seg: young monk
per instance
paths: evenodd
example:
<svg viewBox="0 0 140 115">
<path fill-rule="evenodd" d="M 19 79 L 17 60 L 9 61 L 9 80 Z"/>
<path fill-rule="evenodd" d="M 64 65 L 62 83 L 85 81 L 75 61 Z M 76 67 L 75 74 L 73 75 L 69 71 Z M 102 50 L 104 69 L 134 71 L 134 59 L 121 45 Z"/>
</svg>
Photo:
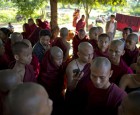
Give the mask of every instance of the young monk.
<svg viewBox="0 0 140 115">
<path fill-rule="evenodd" d="M 100 26 L 96 27 L 98 28 L 98 36 L 101 34 L 103 34 L 103 28 Z"/>
<path fill-rule="evenodd" d="M 32 55 L 32 60 L 30 64 L 32 65 L 35 73 L 35 77 L 37 78 L 39 74 L 40 68 L 40 64 L 38 59 L 33 53 Z M 31 50 L 32 50 L 32 46 L 30 41 L 27 39 L 23 39 L 22 41 L 28 45 Z"/>
<path fill-rule="evenodd" d="M 10 62 L 10 60 L 8 56 L 5 52 L 5 48 L 3 43 L 1 39 L 0 40 L 0 70 L 7 69 L 8 69 L 8 66 Z"/>
<path fill-rule="evenodd" d="M 63 114 L 64 100 L 64 93 L 63 93 L 65 88 L 64 87 L 64 77 L 65 67 L 64 69 L 62 64 L 63 60 L 63 52 L 59 47 L 55 46 L 53 47 L 49 50 L 46 53 L 44 57 L 40 66 L 41 67 L 40 72 L 38 79 L 38 82 L 45 87 L 46 91 L 48 92 L 49 96 L 53 101 L 54 102 L 53 106 L 53 110 L 52 114 L 55 115 L 61 115 Z"/>
<path fill-rule="evenodd" d="M 55 40 L 54 41 L 52 44 L 52 46 L 57 46 L 62 49 L 64 56 L 64 60 L 62 61 L 64 61 L 68 60 L 69 56 L 70 44 L 67 42 L 68 30 L 67 28 L 61 28 L 60 31 L 60 38 L 58 38 Z"/>
<path fill-rule="evenodd" d="M 60 30 L 58 26 L 57 26 L 52 29 L 51 30 L 52 35 L 51 38 L 50 43 L 53 44 L 51 43 L 55 41 L 54 40 L 58 37 Z"/>
<path fill-rule="evenodd" d="M 37 27 L 36 24 L 35 24 L 33 19 L 31 17 L 29 20 L 28 18 L 28 23 L 32 34 L 33 30 L 34 32 Z"/>
<path fill-rule="evenodd" d="M 37 42 L 33 48 L 33 55 L 34 53 L 37 57 L 40 63 L 41 63 L 42 60 L 46 51 L 49 49 L 50 49 L 50 41 L 51 33 L 47 30 L 41 30 L 39 34 L 39 38 L 40 38 L 38 42 Z"/>
<path fill-rule="evenodd" d="M 119 87 L 126 91 L 128 93 L 129 93 L 138 89 L 140 89 L 140 55 L 137 60 L 136 67 L 136 74 L 127 74 L 122 77 L 120 81 Z"/>
<path fill-rule="evenodd" d="M 23 23 L 23 32 L 20 34 L 22 34 L 24 39 L 28 39 L 29 35 L 30 37 L 31 32 L 29 24 L 25 23 L 24 25 Z"/>
<path fill-rule="evenodd" d="M 108 57 L 108 50 L 110 43 L 110 37 L 106 34 L 100 34 L 98 38 L 98 48 L 95 49 L 95 57 L 101 56 L 104 57 Z"/>
<path fill-rule="evenodd" d="M 47 93 L 43 87 L 37 84 L 33 83 L 24 83 L 19 85 L 9 93 L 9 94 L 6 101 L 6 109 L 7 107 L 6 115 L 51 115 L 52 107 L 52 102 L 49 98 L 49 97 Z"/>
<path fill-rule="evenodd" d="M 75 35 L 72 42 L 73 52 L 73 59 L 79 58 L 78 57 L 77 53 L 78 51 L 78 46 L 81 42 L 85 42 L 89 40 L 88 39 L 86 35 L 86 33 L 84 29 L 80 29 L 77 35 Z"/>
<path fill-rule="evenodd" d="M 97 41 L 98 43 L 98 28 L 96 27 L 92 27 L 89 31 L 89 41 L 92 45 L 95 50 L 98 46 Z"/>
<path fill-rule="evenodd" d="M 140 113 L 140 108 L 139 110 L 140 104 L 140 97 L 139 99 L 140 95 L 140 90 L 133 92 L 129 94 L 127 94 L 129 95 L 125 97 L 122 102 L 119 108 L 119 114 L 117 115 L 139 115 Z"/>
<path fill-rule="evenodd" d="M 113 70 L 113 74 L 110 79 L 110 82 L 116 83 L 118 85 L 121 78 L 124 74 L 129 74 L 133 73 L 132 71 L 123 60 L 121 57 L 125 53 L 124 48 L 124 42 L 120 40 L 113 40 L 110 45 L 109 47 L 108 56 L 109 54 L 109 59 L 111 62 L 111 69 Z"/>
<path fill-rule="evenodd" d="M 126 40 L 125 55 L 124 53 L 123 58 L 127 65 L 129 66 L 134 63 L 136 63 L 137 59 L 137 58 L 139 55 L 139 50 L 136 46 L 136 45 L 138 42 L 138 35 L 133 33 L 131 34 L 129 34 Z"/>
<path fill-rule="evenodd" d="M 84 29 L 86 24 L 85 19 L 85 15 L 82 15 L 80 20 L 79 20 L 76 25 L 76 29 L 77 33 L 80 29 Z"/>
<path fill-rule="evenodd" d="M 111 69 L 111 64 L 109 60 L 107 58 L 103 57 L 97 57 L 91 62 L 91 66 L 90 68 L 91 72 L 90 76 L 83 78 L 79 82 L 75 90 L 74 99 L 74 106 L 73 106 L 75 111 L 73 112 L 76 113 L 78 115 L 104 115 L 102 114 L 111 115 L 117 115 L 118 106 L 121 104 L 122 100 L 127 94 L 122 90 L 114 84 L 109 82 L 109 78 L 111 77 L 113 72 Z"/>
<path fill-rule="evenodd" d="M 31 49 L 26 43 L 22 42 L 17 42 L 12 46 L 12 50 L 14 57 L 16 61 L 15 66 L 14 64 L 13 70 L 17 72 L 21 80 L 21 81 L 26 82 L 36 82 L 36 78 L 35 77 L 33 68 L 30 64 L 32 59 L 32 51 Z"/>
<path fill-rule="evenodd" d="M 18 78 L 20 77 L 18 77 L 16 72 L 10 69 L 4 69 L 6 70 L 1 70 L 0 73 L 0 114 L 3 115 L 4 107 L 5 100 L 10 91 L 14 88 L 19 84 L 21 83 L 20 79 Z"/>
</svg>

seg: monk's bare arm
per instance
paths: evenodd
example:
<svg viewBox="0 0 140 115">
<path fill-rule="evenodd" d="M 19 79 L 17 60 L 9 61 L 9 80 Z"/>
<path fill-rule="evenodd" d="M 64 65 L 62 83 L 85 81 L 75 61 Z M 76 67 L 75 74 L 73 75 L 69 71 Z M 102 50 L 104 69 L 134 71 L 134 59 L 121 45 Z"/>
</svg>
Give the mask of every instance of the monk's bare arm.
<svg viewBox="0 0 140 115">
<path fill-rule="evenodd" d="M 129 74 L 125 74 L 127 75 L 122 76 L 121 81 L 120 79 L 119 87 L 124 90 L 126 89 L 126 88 L 129 84 L 129 79 L 130 75 Z"/>
<path fill-rule="evenodd" d="M 64 62 L 65 61 L 69 58 L 69 56 L 70 44 L 68 42 L 67 47 L 67 49 L 66 54 L 64 58 Z"/>
</svg>

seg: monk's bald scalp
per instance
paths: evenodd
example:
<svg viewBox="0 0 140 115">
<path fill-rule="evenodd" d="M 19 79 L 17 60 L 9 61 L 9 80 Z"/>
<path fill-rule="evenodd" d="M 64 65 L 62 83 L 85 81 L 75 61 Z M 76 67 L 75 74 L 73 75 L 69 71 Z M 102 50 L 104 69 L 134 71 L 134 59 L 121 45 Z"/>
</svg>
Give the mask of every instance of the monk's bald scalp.
<svg viewBox="0 0 140 115">
<path fill-rule="evenodd" d="M 111 67 L 111 62 L 105 57 L 97 57 L 94 59 L 93 60 L 91 64 L 91 67 L 95 67 L 101 69 L 99 68 L 106 67 L 107 69 L 107 66 L 110 71 Z"/>
<path fill-rule="evenodd" d="M 23 39 L 22 42 L 26 43 L 29 47 L 33 47 L 32 46 L 31 42 L 27 39 Z"/>
<path fill-rule="evenodd" d="M 137 44 L 138 42 L 138 35 L 134 33 L 132 33 L 128 35 L 127 39 L 129 39 L 135 41 Z"/>
<path fill-rule="evenodd" d="M 123 49 L 121 50 L 124 50 L 125 44 L 122 40 L 115 40 L 111 41 L 110 45 L 113 46 L 119 46 Z"/>
<path fill-rule="evenodd" d="M 81 42 L 78 46 L 78 52 L 82 52 L 86 50 L 85 49 L 89 48 L 93 48 L 93 46 L 88 42 Z"/>
<path fill-rule="evenodd" d="M 17 74 L 14 70 L 10 69 L 5 69 L 7 70 L 1 70 L 0 73 L 0 91 L 3 92 L 8 92 L 9 91 L 15 87 L 20 83 L 19 76 L 18 78 Z"/>
<path fill-rule="evenodd" d="M 11 34 L 11 40 L 12 44 L 16 43 L 16 42 L 24 40 L 23 39 L 23 37 L 21 33 L 15 32 Z"/>
<path fill-rule="evenodd" d="M 80 29 L 78 32 L 78 33 L 82 33 L 86 31 L 84 29 Z"/>
<path fill-rule="evenodd" d="M 10 113 L 9 115 L 37 115 L 37 113 L 39 113 L 41 109 L 41 108 L 40 104 L 41 105 L 44 103 L 49 103 L 48 99 L 48 95 L 44 88 L 41 85 L 33 83 L 24 83 L 19 85 L 9 93 L 9 94 L 6 101 L 7 107 Z M 46 109 L 48 109 L 47 107 Z M 46 104 L 45 105 L 46 107 Z"/>
<path fill-rule="evenodd" d="M 50 53 L 52 57 L 63 56 L 63 52 L 62 49 L 56 46 L 52 47 L 51 46 Z"/>
<path fill-rule="evenodd" d="M 89 31 L 89 35 L 92 33 L 98 32 L 98 28 L 96 27 L 91 27 Z"/>
<path fill-rule="evenodd" d="M 64 28 L 61 28 L 60 32 L 60 36 L 63 37 L 69 36 L 68 35 L 68 29 L 66 27 L 62 27 Z"/>
</svg>

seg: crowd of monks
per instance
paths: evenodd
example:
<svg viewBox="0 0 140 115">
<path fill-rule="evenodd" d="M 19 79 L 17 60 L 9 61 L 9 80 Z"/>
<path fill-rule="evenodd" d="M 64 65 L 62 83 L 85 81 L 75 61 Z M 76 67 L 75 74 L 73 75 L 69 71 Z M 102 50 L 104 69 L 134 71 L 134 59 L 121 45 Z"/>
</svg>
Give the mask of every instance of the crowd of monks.
<svg viewBox="0 0 140 115">
<path fill-rule="evenodd" d="M 83 28 L 78 30 L 72 39 L 72 43 L 73 55 L 69 57 L 69 53 L 71 46 L 67 39 L 70 31 L 64 27 L 59 30 L 59 26 L 51 30 L 48 22 L 37 19 L 35 24 L 33 19 L 29 19 L 28 22 L 23 25 L 23 33 L 14 32 L 12 33 L 6 28 L 0 28 L 0 115 L 104 115 L 140 115 L 140 90 L 139 92 L 140 84 L 140 62 L 139 49 L 135 46 L 138 42 L 138 35 L 134 33 L 131 28 L 127 27 L 122 31 L 122 38 L 118 39 L 111 39 L 107 33 L 103 33 L 103 27 L 91 27 L 88 35 Z"/>
</svg>

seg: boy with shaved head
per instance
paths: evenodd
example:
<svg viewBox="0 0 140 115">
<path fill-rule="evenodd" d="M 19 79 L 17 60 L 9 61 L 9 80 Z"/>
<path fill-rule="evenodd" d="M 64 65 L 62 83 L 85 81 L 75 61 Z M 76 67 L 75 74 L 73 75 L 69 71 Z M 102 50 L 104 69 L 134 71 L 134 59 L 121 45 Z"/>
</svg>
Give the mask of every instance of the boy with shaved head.
<svg viewBox="0 0 140 115">
<path fill-rule="evenodd" d="M 137 47 L 136 46 L 137 42 L 138 44 L 138 35 L 133 33 L 131 34 L 129 34 L 126 39 L 125 55 L 124 53 L 123 58 L 127 65 L 129 66 L 134 63 L 136 63 L 137 59 L 137 58 L 139 55 L 139 51 Z"/>
<path fill-rule="evenodd" d="M 52 114 L 56 115 L 57 114 L 62 114 L 63 110 L 64 98 L 64 93 L 63 95 L 64 89 L 64 76 L 65 68 L 64 68 L 62 63 L 63 61 L 63 52 L 59 47 L 55 46 L 53 47 L 49 50 L 46 53 L 43 59 L 41 64 L 40 65 L 40 73 L 38 79 L 39 83 L 43 86 L 45 87 L 45 88 L 48 93 L 49 97 L 53 100 L 54 104 L 53 105 L 53 110 Z"/>
<path fill-rule="evenodd" d="M 140 105 L 140 90 L 138 90 L 133 92 L 129 94 L 128 93 L 128 97 L 127 95 L 122 102 L 120 107 L 119 108 L 119 114 L 117 115 L 139 115 L 140 113 L 140 107 L 139 109 Z"/>
<path fill-rule="evenodd" d="M 0 73 L 0 114 L 3 115 L 4 107 L 5 99 L 11 90 L 17 86 L 17 85 L 21 83 L 20 78 L 18 77 L 16 72 L 10 69 L 5 69 L 7 70 L 1 70 Z"/>
<path fill-rule="evenodd" d="M 37 84 L 33 83 L 24 83 L 19 85 L 14 89 L 10 92 L 6 100 L 6 106 L 7 112 L 6 110 L 6 115 L 51 115 L 52 107 L 52 102 L 49 98 L 48 94 L 47 93 L 43 87 Z"/>
<path fill-rule="evenodd" d="M 90 76 L 86 78 L 82 78 L 80 82 L 78 84 L 75 90 L 74 94 L 73 107 L 74 113 L 76 113 L 78 115 L 101 115 L 105 114 L 110 115 L 117 115 L 117 111 L 118 107 L 121 103 L 122 99 L 126 96 L 126 93 L 114 84 L 109 82 L 109 78 L 111 77 L 113 72 L 111 69 L 111 64 L 109 60 L 107 58 L 103 57 L 97 57 L 91 62 L 91 66 L 90 68 L 91 72 Z"/>
<path fill-rule="evenodd" d="M 109 58 L 109 59 L 111 62 L 111 69 L 113 70 L 113 74 L 111 78 L 110 77 L 110 82 L 116 83 L 118 85 L 121 78 L 124 74 L 129 74 L 133 73 L 132 71 L 123 60 L 121 57 L 123 56 L 125 52 L 124 49 L 124 42 L 120 40 L 113 40 L 110 45 L 109 48 L 108 54 Z"/>
<path fill-rule="evenodd" d="M 69 55 L 70 45 L 67 41 L 68 32 L 69 32 L 67 28 L 63 27 L 65 28 L 61 28 L 60 33 L 60 38 L 56 38 L 56 40 L 54 40 L 53 44 L 52 42 L 52 46 L 57 46 L 62 49 L 62 50 L 64 54 L 64 61 L 66 61 L 68 59 Z"/>
</svg>

